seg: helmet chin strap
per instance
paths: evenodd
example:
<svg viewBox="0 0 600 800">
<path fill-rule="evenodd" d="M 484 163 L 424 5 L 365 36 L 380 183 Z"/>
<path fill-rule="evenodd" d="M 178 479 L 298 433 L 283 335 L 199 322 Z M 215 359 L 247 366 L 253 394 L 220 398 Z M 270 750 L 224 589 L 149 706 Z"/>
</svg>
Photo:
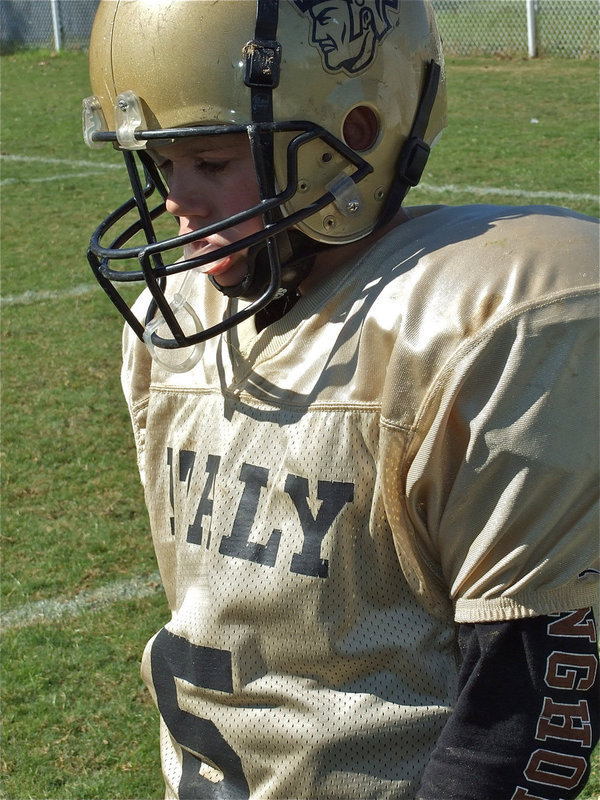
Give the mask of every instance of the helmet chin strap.
<svg viewBox="0 0 600 800">
<path fill-rule="evenodd" d="M 377 222 L 376 230 L 380 229 L 391 221 L 400 208 L 410 188 L 417 185 L 420 180 L 426 165 L 430 151 L 430 147 L 424 140 L 430 117 L 438 90 L 441 72 L 441 67 L 432 59 L 428 64 L 424 85 L 416 111 L 411 130 L 399 154 L 395 168 L 393 179 L 386 202 Z"/>
<path fill-rule="evenodd" d="M 312 269 L 318 253 L 331 246 L 313 240 L 299 231 L 290 229 L 278 235 L 277 240 L 281 262 L 281 277 L 280 288 L 273 299 L 278 299 L 287 293 L 293 294 Z M 209 276 L 210 282 L 227 297 L 238 297 L 252 301 L 260 297 L 268 286 L 271 272 L 267 247 L 264 242 L 250 248 L 247 257 L 248 271 L 242 280 L 233 286 L 221 286 L 213 276 Z"/>
</svg>

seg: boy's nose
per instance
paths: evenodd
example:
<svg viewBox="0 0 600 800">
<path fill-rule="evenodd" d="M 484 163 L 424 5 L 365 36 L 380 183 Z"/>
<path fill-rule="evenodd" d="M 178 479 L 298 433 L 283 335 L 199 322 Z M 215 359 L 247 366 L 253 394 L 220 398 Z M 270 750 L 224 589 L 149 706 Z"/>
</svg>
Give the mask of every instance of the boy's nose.
<svg viewBox="0 0 600 800">
<path fill-rule="evenodd" d="M 180 219 L 184 218 L 199 217 L 205 219 L 209 216 L 211 208 L 207 192 L 203 190 L 198 180 L 193 180 L 188 176 L 179 174 L 174 170 L 169 183 L 169 191 L 165 203 L 167 212 Z"/>
</svg>

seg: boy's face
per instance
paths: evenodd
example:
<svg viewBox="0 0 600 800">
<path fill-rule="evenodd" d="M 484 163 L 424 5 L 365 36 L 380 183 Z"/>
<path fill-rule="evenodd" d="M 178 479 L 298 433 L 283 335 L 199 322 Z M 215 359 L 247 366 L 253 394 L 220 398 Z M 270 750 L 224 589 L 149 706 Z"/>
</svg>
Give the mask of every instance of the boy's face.
<svg viewBox="0 0 600 800">
<path fill-rule="evenodd" d="M 256 205 L 259 201 L 259 191 L 248 139 L 244 133 L 184 139 L 170 145 L 154 148 L 150 152 L 165 177 L 169 190 L 166 202 L 166 210 L 178 219 L 180 236 L 222 220 Z M 203 255 L 263 229 L 260 216 L 186 246 L 184 253 L 186 258 Z M 224 287 L 236 285 L 245 277 L 247 270 L 245 256 L 245 250 L 204 266 L 203 271 L 215 278 Z"/>
</svg>

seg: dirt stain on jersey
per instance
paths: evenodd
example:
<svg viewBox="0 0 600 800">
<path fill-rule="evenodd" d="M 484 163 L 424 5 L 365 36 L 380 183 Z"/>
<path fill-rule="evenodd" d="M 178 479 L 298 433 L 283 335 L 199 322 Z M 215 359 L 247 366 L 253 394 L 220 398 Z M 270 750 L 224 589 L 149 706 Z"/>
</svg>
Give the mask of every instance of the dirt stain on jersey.
<svg viewBox="0 0 600 800">
<path fill-rule="evenodd" d="M 496 310 L 503 301 L 503 295 L 497 293 L 493 293 L 484 298 L 482 302 L 475 308 L 475 312 L 470 320 L 466 321 L 464 328 L 465 338 L 477 333 L 494 314 Z"/>
</svg>

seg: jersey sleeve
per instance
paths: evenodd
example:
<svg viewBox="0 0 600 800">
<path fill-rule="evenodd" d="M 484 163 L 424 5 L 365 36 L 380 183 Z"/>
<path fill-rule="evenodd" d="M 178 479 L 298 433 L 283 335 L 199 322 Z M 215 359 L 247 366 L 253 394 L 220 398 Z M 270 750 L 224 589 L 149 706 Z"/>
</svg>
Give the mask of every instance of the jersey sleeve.
<svg viewBox="0 0 600 800">
<path fill-rule="evenodd" d="M 408 446 L 403 471 L 407 536 L 397 549 L 406 571 L 418 574 L 412 580 L 424 594 L 444 594 L 451 599 L 456 622 L 484 622 L 523 618 L 593 605 L 597 597 L 598 463 L 598 309 L 596 297 L 579 290 L 544 303 L 531 303 L 465 344 L 447 363 L 422 407 Z"/>
<path fill-rule="evenodd" d="M 598 739 L 600 694 L 599 689 L 597 641 L 594 617 L 589 608 L 563 614 L 495 623 L 459 625 L 459 642 L 462 659 L 457 698 L 452 715 L 441 733 L 424 773 L 417 800 L 487 800 L 494 797 L 518 800 L 567 800 L 578 796 L 589 775 L 591 753 Z"/>
</svg>

